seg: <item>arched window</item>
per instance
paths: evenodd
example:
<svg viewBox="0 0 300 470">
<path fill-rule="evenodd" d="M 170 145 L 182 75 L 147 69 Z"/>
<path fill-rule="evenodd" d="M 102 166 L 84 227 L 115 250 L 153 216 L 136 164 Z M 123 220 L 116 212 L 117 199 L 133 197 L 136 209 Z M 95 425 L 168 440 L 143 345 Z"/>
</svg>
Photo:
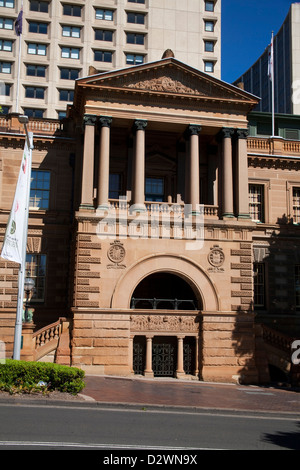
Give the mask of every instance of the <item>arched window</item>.
<svg viewBox="0 0 300 470">
<path fill-rule="evenodd" d="M 155 273 L 144 278 L 135 289 L 131 299 L 131 309 L 157 309 L 180 310 L 198 310 L 202 308 L 192 288 L 184 279 L 176 275 L 168 273 Z"/>
</svg>

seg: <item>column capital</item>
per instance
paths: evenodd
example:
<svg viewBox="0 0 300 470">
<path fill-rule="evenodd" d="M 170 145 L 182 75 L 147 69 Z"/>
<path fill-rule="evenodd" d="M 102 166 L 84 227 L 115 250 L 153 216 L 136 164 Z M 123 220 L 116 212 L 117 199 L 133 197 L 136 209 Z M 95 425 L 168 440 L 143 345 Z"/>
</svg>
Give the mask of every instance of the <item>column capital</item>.
<svg viewBox="0 0 300 470">
<path fill-rule="evenodd" d="M 202 128 L 201 127 L 200 125 L 192 124 L 191 124 L 187 127 L 186 132 L 186 136 L 189 137 L 192 135 L 199 135 L 199 132 L 200 134 Z"/>
<path fill-rule="evenodd" d="M 225 138 L 232 138 L 232 137 L 234 134 L 234 129 L 232 128 L 226 128 L 224 127 L 219 131 L 218 136 L 217 135 L 219 141 L 221 141 Z"/>
<path fill-rule="evenodd" d="M 247 138 L 249 134 L 249 133 L 248 129 L 237 129 L 236 131 L 236 135 L 237 139 L 247 139 Z"/>
<path fill-rule="evenodd" d="M 100 116 L 99 118 L 99 122 L 101 127 L 110 127 L 112 122 L 112 118 L 108 116 Z"/>
<path fill-rule="evenodd" d="M 133 127 L 134 131 L 143 130 L 147 127 L 148 122 L 145 120 L 135 120 L 134 123 Z"/>
<path fill-rule="evenodd" d="M 85 114 L 83 118 L 83 123 L 86 127 L 86 125 L 95 126 L 97 121 L 97 116 L 95 115 Z"/>
</svg>

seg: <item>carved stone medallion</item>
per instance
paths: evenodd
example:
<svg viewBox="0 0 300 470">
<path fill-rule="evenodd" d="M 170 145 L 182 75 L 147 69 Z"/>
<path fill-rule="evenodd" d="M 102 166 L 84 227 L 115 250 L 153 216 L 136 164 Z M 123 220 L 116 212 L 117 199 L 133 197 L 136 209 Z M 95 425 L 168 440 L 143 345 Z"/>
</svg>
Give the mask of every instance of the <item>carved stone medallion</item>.
<svg viewBox="0 0 300 470">
<path fill-rule="evenodd" d="M 218 245 L 214 245 L 210 250 L 210 252 L 208 255 L 208 260 L 211 265 L 216 271 L 223 271 L 223 269 L 220 269 L 224 262 L 225 258 L 225 256 L 223 250 Z M 209 269 L 212 270 L 212 268 Z"/>
<path fill-rule="evenodd" d="M 107 253 L 108 259 L 114 264 L 110 265 L 107 265 L 108 268 L 125 268 L 125 265 L 121 264 L 125 257 L 126 252 L 124 247 L 122 243 L 120 241 L 116 240 L 111 244 L 111 245 Z"/>
</svg>

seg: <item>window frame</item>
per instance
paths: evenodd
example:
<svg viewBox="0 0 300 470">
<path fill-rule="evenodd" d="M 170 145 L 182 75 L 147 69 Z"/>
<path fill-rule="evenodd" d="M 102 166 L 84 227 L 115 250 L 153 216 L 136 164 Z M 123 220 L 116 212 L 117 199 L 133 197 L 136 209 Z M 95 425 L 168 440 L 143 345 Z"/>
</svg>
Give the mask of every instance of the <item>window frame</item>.
<svg viewBox="0 0 300 470">
<path fill-rule="evenodd" d="M 40 210 L 44 211 L 49 210 L 50 206 L 51 177 L 51 172 L 48 170 L 42 170 L 33 168 L 31 172 L 30 196 L 29 205 L 29 210 Z M 47 179 L 43 178 L 44 179 L 35 178 L 34 175 L 47 175 Z M 42 206 L 38 201 L 45 201 L 46 203 L 45 205 L 43 202 Z M 37 197 L 38 192 L 42 193 L 41 197 Z M 36 184 L 33 183 L 36 182 Z"/>
<path fill-rule="evenodd" d="M 26 253 L 26 272 L 35 282 L 35 286 L 33 294 L 30 301 L 32 303 L 44 303 L 46 296 L 46 288 L 47 266 L 47 255 L 43 253 Z M 41 296 L 36 294 L 38 291 L 43 293 Z M 40 271 L 44 270 L 44 272 Z"/>
</svg>

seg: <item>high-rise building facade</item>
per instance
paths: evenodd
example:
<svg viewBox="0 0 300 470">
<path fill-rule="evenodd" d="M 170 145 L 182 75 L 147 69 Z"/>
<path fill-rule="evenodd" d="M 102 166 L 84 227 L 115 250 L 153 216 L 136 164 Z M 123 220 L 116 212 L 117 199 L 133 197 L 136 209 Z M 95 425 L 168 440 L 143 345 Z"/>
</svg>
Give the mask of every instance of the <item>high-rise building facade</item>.
<svg viewBox="0 0 300 470">
<path fill-rule="evenodd" d="M 74 86 L 75 80 L 97 72 L 104 72 L 125 67 L 159 60 L 166 49 L 171 49 L 178 60 L 220 79 L 221 69 L 220 63 L 221 49 L 221 0 L 54 0 L 0 0 L 0 82 L 1 104 L 5 113 L 17 112 L 24 113 L 31 117 L 60 118 L 65 116 L 67 104 L 73 102 Z M 23 4 L 22 34 L 18 36 L 15 31 L 15 22 Z"/>
<path fill-rule="evenodd" d="M 300 75 L 300 65 L 299 61 L 300 47 L 300 3 L 292 3 L 286 18 L 277 34 L 274 37 L 274 92 L 275 112 L 286 114 L 300 114 L 300 83 L 299 79 Z M 261 100 L 256 109 L 263 112 L 271 112 L 272 108 L 272 89 L 271 82 L 268 76 L 269 50 L 269 45 L 256 62 L 240 77 L 235 82 L 235 84 L 243 83 L 244 89 L 261 98 Z"/>
</svg>

